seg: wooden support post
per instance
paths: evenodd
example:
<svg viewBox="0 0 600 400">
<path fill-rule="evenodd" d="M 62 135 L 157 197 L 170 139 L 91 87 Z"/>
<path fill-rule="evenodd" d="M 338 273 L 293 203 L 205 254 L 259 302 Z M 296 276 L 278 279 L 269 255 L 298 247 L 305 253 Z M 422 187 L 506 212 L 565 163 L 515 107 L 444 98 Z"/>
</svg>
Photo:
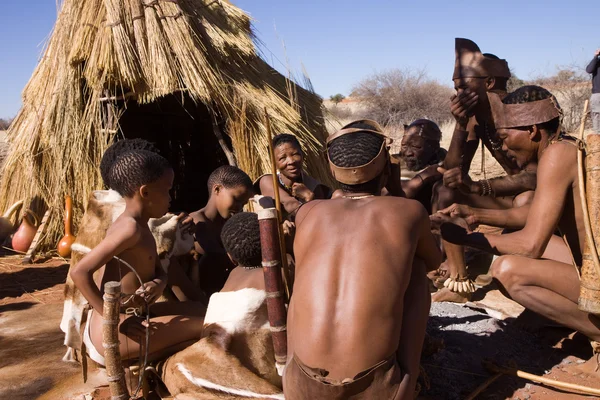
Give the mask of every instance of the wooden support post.
<svg viewBox="0 0 600 400">
<path fill-rule="evenodd" d="M 122 366 L 119 346 L 118 333 L 121 286 L 120 282 L 111 281 L 104 285 L 103 325 L 102 327 L 103 343 L 106 370 L 108 377 L 110 391 L 112 400 L 125 400 L 129 399 L 129 395 L 126 383 L 124 370 Z"/>
<path fill-rule="evenodd" d="M 237 164 L 234 153 L 230 150 L 227 144 L 224 139 L 223 135 L 217 123 L 216 118 L 214 115 L 211 116 L 213 131 L 217 139 L 219 144 L 228 160 L 229 165 L 233 166 L 237 166 Z"/>
<path fill-rule="evenodd" d="M 45 213 L 39 226 L 32 242 L 25 256 L 22 261 L 22 264 L 32 264 L 39 245 L 40 240 L 45 233 L 47 226 L 47 224 L 51 214 L 51 207 Z"/>
<path fill-rule="evenodd" d="M 259 210 L 258 215 L 262 255 L 262 262 L 267 298 L 267 309 L 274 349 L 277 371 L 281 377 L 287 360 L 287 312 L 284 299 L 284 290 L 281 271 L 281 256 L 279 238 L 279 227 L 277 211 L 274 207 L 269 209 Z"/>
</svg>

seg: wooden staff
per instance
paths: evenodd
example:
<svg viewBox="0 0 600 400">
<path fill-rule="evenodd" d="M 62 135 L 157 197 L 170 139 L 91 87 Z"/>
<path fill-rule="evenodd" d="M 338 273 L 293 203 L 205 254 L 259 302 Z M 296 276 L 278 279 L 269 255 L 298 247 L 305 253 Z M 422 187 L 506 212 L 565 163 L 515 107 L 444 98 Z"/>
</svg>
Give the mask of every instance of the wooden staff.
<svg viewBox="0 0 600 400">
<path fill-rule="evenodd" d="M 270 208 L 261 210 L 258 213 L 262 258 L 262 262 L 266 293 L 267 297 L 267 309 L 273 343 L 277 371 L 281 377 L 287 360 L 287 313 L 284 298 L 284 294 L 281 270 L 281 248 L 278 242 L 280 238 L 279 231 L 278 213 L 276 209 Z"/>
<path fill-rule="evenodd" d="M 583 114 L 580 129 L 580 138 L 581 142 L 578 153 L 578 163 L 579 191 L 587 240 L 585 244 L 581 274 L 580 293 L 578 304 L 580 310 L 600 316 L 600 261 L 594 236 L 599 236 L 600 229 L 599 225 L 592 226 L 592 220 L 596 220 L 600 212 L 597 195 L 600 188 L 597 181 L 598 175 L 600 145 L 599 137 L 595 135 L 588 138 L 587 155 L 583 152 L 587 150 L 583 145 L 586 115 L 590 101 L 586 100 L 584 106 Z M 587 167 L 587 186 L 586 183 L 586 165 Z M 584 155 L 586 159 L 584 164 Z"/>
<path fill-rule="evenodd" d="M 272 138 L 273 140 L 269 117 L 266 107 L 265 109 L 265 124 L 267 133 L 269 157 L 270 157 L 271 171 L 272 176 L 275 201 L 275 205 L 277 212 L 279 241 L 280 245 L 280 249 L 282 268 L 286 298 L 289 299 L 291 295 L 292 291 L 290 275 L 287 259 L 287 252 L 285 246 L 285 239 L 283 231 L 283 216 L 281 208 L 281 204 L 279 190 L 279 186 Z"/>
<path fill-rule="evenodd" d="M 39 226 L 32 242 L 23 260 L 22 259 L 22 264 L 29 264 L 33 263 L 33 259 L 38 249 L 40 240 L 45 233 L 48 224 L 47 224 L 51 214 L 51 208 L 48 208 L 43 217 Z"/>
<path fill-rule="evenodd" d="M 498 366 L 490 362 L 485 363 L 485 367 L 495 373 L 514 376 L 525 379 L 559 389 L 573 392 L 574 391 L 586 394 L 600 396 L 600 389 L 574 384 L 559 381 L 532 374 L 519 370 L 516 368 Z"/>
<path fill-rule="evenodd" d="M 119 314 L 119 303 L 121 291 L 121 282 L 110 281 L 104 285 L 103 325 L 102 330 L 103 347 L 105 352 L 105 363 L 112 400 L 125 400 L 129 399 L 129 394 L 126 383 L 124 371 L 121 361 L 118 336 Z"/>
</svg>

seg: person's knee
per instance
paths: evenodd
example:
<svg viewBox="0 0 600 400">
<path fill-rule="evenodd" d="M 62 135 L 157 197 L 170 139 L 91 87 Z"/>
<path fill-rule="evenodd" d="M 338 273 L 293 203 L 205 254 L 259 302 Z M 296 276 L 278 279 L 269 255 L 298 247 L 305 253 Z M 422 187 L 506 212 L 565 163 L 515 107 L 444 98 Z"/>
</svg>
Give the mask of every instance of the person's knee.
<svg viewBox="0 0 600 400">
<path fill-rule="evenodd" d="M 513 201 L 513 207 L 518 208 L 516 207 L 521 207 L 532 203 L 535 191 L 526 191 L 516 196 Z"/>
<path fill-rule="evenodd" d="M 509 289 L 515 287 L 520 282 L 519 275 L 519 268 L 515 265 L 515 261 L 513 256 L 501 256 L 494 261 L 490 268 L 490 270 L 492 277 L 499 281 L 505 288 Z"/>
</svg>

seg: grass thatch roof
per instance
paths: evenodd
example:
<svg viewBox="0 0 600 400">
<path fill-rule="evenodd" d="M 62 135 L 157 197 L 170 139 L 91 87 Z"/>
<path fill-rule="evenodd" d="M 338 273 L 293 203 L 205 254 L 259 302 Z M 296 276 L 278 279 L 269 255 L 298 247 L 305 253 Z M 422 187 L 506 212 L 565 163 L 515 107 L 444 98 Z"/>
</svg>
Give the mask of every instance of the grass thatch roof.
<svg viewBox="0 0 600 400">
<path fill-rule="evenodd" d="M 7 134 L 11 149 L 2 171 L 0 186 L 0 211 L 21 199 L 28 203 L 38 201 L 56 210 L 44 243 L 53 246 L 63 233 L 62 214 L 64 195 L 71 194 L 78 205 L 76 220 L 91 191 L 102 187 L 98 166 L 102 155 L 119 129 L 106 113 L 106 101 L 113 101 L 118 115 L 129 102 L 152 103 L 166 95 L 181 92 L 196 102 L 205 104 L 224 124 L 232 142 L 238 165 L 254 178 L 268 170 L 267 144 L 264 123 L 264 109 L 268 108 L 274 132 L 289 132 L 298 136 L 308 154 L 307 161 L 309 172 L 321 180 L 328 181 L 324 160 L 319 154 L 325 135 L 321 110 L 321 99 L 313 93 L 293 84 L 257 57 L 249 15 L 226 1 L 193 0 L 64 0 L 55 26 L 44 53 L 22 95 L 23 105 Z"/>
</svg>

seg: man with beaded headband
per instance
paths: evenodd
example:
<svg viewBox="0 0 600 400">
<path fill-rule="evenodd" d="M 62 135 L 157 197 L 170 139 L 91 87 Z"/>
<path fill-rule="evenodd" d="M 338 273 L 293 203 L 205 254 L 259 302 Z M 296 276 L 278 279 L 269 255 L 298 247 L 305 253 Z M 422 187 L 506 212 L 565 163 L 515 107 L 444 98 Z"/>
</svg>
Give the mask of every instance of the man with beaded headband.
<svg viewBox="0 0 600 400">
<path fill-rule="evenodd" d="M 537 187 L 531 204 L 509 210 L 475 210 L 470 216 L 472 222 L 498 223 L 519 230 L 515 232 L 501 235 L 470 233 L 463 227 L 467 225 L 463 220 L 460 227 L 452 223 L 444 223 L 440 226 L 443 239 L 456 244 L 470 246 L 501 255 L 492 265 L 491 273 L 500 284 L 504 293 L 525 307 L 554 321 L 583 333 L 591 340 L 594 348 L 594 358 L 581 369 L 598 374 L 600 356 L 600 321 L 598 317 L 579 310 L 577 305 L 580 289 L 579 268 L 582 262 L 585 233 L 579 190 L 577 164 L 578 141 L 564 134 L 560 128 L 561 113 L 555 98 L 545 89 L 535 86 L 525 86 L 508 95 L 502 101 L 496 94 L 488 94 L 497 131 L 503 142 L 503 149 L 522 168 L 532 162 L 538 163 L 537 174 Z M 434 215 L 431 220 L 438 223 L 447 220 L 445 215 Z M 552 235 L 558 229 L 564 236 L 564 242 Z"/>
<path fill-rule="evenodd" d="M 451 110 L 456 120 L 456 125 L 443 168 L 438 169 L 443 175 L 443 185 L 439 184 L 435 190 L 437 198 L 434 210 L 444 209 L 456 203 L 489 209 L 505 209 L 531 201 L 532 195 L 531 191 L 535 189 L 535 162 L 520 169 L 515 163 L 502 149 L 501 143 L 496 132 L 486 93 L 494 93 L 502 97 L 506 95 L 506 84 L 511 75 L 506 61 L 491 54 L 483 54 L 475 43 L 467 39 L 457 38 L 455 42 L 456 58 L 453 79 L 457 94 L 451 98 Z M 444 249 L 448 260 L 438 271 L 436 285 L 442 289 L 432 297 L 434 301 L 443 301 L 466 302 L 474 289 L 474 285 L 468 278 L 466 270 L 465 251 L 463 247 L 444 242 Z M 506 172 L 507 176 L 488 180 L 472 181 L 468 174 L 471 163 L 480 142 L 484 145 Z"/>
<path fill-rule="evenodd" d="M 425 209 L 416 201 L 394 196 L 379 196 L 390 175 L 390 162 L 385 137 L 376 125 L 357 122 L 330 136 L 327 142 L 327 152 L 332 173 L 341 186 L 341 196 L 331 200 L 314 200 L 302 206 L 297 213 L 294 249 L 296 264 L 294 288 L 288 311 L 288 363 L 284 372 L 283 386 L 286 399 L 328 398 L 379 399 L 413 398 L 430 302 L 426 271 L 439 267 L 440 254 L 430 230 L 430 224 Z"/>
</svg>

